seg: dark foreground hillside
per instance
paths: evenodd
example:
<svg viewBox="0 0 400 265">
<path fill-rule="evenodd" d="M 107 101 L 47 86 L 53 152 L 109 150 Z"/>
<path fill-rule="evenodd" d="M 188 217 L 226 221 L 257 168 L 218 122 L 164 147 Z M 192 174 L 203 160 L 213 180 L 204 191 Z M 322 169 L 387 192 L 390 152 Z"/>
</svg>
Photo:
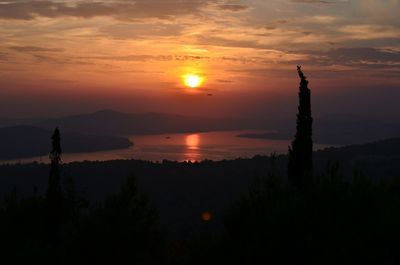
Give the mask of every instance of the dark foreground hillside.
<svg viewBox="0 0 400 265">
<path fill-rule="evenodd" d="M 119 190 L 121 184 L 131 172 L 136 176 L 139 188 L 150 200 L 153 205 L 159 210 L 161 221 L 169 226 L 173 235 L 186 237 L 202 229 L 217 229 L 222 227 L 222 212 L 234 199 L 239 198 L 241 193 L 247 190 L 247 186 L 252 182 L 255 176 L 261 176 L 267 169 L 267 157 L 258 157 L 260 158 L 215 162 L 208 161 L 200 163 L 178 163 L 172 162 L 156 163 L 132 160 L 122 161 L 70 163 L 62 166 L 62 176 L 72 176 L 78 191 L 84 191 L 86 196 L 91 202 L 104 200 L 108 195 Z M 50 169 L 50 165 L 38 164 L 30 164 L 28 165 L 0 166 L 0 190 L 3 195 L 9 193 L 15 186 L 20 194 L 32 194 L 35 186 L 39 193 L 44 195 L 47 185 L 48 173 Z M 213 221 L 205 226 L 201 220 L 201 214 L 206 211 L 213 213 Z"/>
<path fill-rule="evenodd" d="M 9 264 L 33 263 L 50 264 L 125 264 L 126 260 L 133 264 L 330 264 L 398 264 L 399 258 L 397 247 L 400 243 L 400 182 L 395 179 L 383 181 L 373 181 L 357 170 L 350 179 L 344 180 L 336 163 L 331 163 L 318 175 L 307 189 L 299 190 L 287 184 L 280 169 L 287 162 L 285 157 L 256 157 L 252 159 L 241 159 L 229 161 L 193 163 L 126 161 L 72 163 L 62 167 L 62 195 L 51 212 L 45 194 L 49 165 L 39 164 L 1 166 L 0 188 L 5 196 L 0 211 L 0 243 L 2 258 Z M 137 181 L 126 172 L 135 172 Z M 11 186 L 18 186 L 14 191 L 10 192 Z M 78 192 L 86 189 L 86 195 Z"/>
<path fill-rule="evenodd" d="M 85 197 L 91 202 L 104 200 L 110 194 L 117 191 L 124 180 L 132 173 L 136 176 L 138 182 L 139 190 L 145 194 L 159 211 L 161 222 L 169 227 L 171 235 L 184 238 L 196 233 L 219 230 L 222 228 L 222 217 L 225 210 L 247 190 L 249 186 L 257 178 L 264 178 L 270 168 L 269 158 L 260 156 L 249 159 L 240 159 L 228 161 L 204 161 L 200 163 L 181 163 L 166 161 L 162 163 L 156 163 L 136 160 L 97 162 L 84 162 L 67 164 L 63 165 L 61 171 L 64 178 L 69 176 L 73 178 L 78 192 L 85 192 Z M 332 148 L 316 152 L 314 157 L 315 175 L 319 176 L 337 161 L 339 166 L 336 174 L 347 181 L 351 180 L 355 173 L 365 175 L 376 183 L 382 179 L 389 180 L 400 177 L 400 157 L 397 152 L 400 148 L 400 140 L 393 139 L 374 143 L 340 148 Z M 15 186 L 21 195 L 27 195 L 32 194 L 35 186 L 40 194 L 44 194 L 46 189 L 49 170 L 49 165 L 39 164 L 29 164 L 27 165 L 6 165 L 0 166 L 0 191 L 1 195 L 8 194 Z M 277 174 L 286 177 L 287 156 L 279 156 L 276 162 Z M 204 223 L 201 219 L 202 212 L 209 212 L 213 215 L 211 222 Z M 286 183 L 286 178 L 282 177 L 282 181 Z"/>
</svg>

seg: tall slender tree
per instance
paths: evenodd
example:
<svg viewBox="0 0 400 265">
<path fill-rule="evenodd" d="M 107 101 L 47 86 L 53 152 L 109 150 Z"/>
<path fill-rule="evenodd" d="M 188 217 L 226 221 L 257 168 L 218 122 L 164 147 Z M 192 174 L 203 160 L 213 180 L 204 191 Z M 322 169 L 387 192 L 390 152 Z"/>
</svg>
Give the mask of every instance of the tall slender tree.
<svg viewBox="0 0 400 265">
<path fill-rule="evenodd" d="M 61 221 L 62 223 L 62 218 L 64 206 L 63 199 L 63 195 L 60 182 L 60 168 L 62 151 L 61 146 L 61 141 L 60 132 L 58 128 L 56 128 L 51 138 L 52 142 L 52 148 L 49 157 L 51 163 L 48 183 L 48 187 L 46 195 L 47 215 L 47 222 L 46 226 L 49 239 L 54 243 L 57 242 Z"/>
<path fill-rule="evenodd" d="M 296 134 L 289 151 L 288 177 L 290 184 L 299 188 L 304 188 L 311 182 L 312 176 L 312 155 L 313 151 L 312 132 L 312 127 L 313 121 L 311 113 L 311 92 L 308 86 L 308 80 L 301 70 L 301 66 L 297 66 L 297 70 L 300 78 L 299 97 L 299 102 L 297 118 Z"/>
</svg>

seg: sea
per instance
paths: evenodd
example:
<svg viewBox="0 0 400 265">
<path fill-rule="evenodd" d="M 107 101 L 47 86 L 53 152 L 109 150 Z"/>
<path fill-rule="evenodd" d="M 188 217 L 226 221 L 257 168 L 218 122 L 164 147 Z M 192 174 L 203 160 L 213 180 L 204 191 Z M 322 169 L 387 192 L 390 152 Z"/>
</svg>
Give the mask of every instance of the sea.
<svg viewBox="0 0 400 265">
<path fill-rule="evenodd" d="M 217 161 L 226 159 L 249 158 L 259 155 L 269 155 L 273 153 L 282 154 L 287 153 L 291 140 L 283 140 L 261 139 L 236 137 L 240 134 L 249 133 L 263 133 L 259 131 L 218 131 L 214 132 L 186 133 L 173 134 L 143 135 L 126 136 L 135 144 L 129 148 L 87 153 L 69 153 L 63 154 L 62 159 L 64 163 L 83 161 L 102 161 L 126 159 L 135 159 L 153 161 L 161 161 L 165 160 L 176 161 L 192 161 L 213 160 Z M 0 161 L 2 164 L 7 163 L 21 163 L 40 162 L 47 163 L 49 157 L 45 156 L 21 159 L 17 159 L 5 161 Z M 315 145 L 314 150 L 321 149 L 328 147 L 327 145 Z"/>
</svg>

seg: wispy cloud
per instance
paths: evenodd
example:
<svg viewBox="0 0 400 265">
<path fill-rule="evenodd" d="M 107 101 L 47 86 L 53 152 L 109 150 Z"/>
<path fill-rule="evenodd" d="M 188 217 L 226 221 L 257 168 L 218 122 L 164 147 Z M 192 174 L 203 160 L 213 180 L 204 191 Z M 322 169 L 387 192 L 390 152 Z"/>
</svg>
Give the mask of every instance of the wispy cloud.
<svg viewBox="0 0 400 265">
<path fill-rule="evenodd" d="M 330 4 L 341 3 L 348 2 L 348 0 L 317 0 L 291 0 L 292 2 L 299 3 L 317 4 Z"/>
<path fill-rule="evenodd" d="M 19 52 L 61 52 L 65 50 L 61 48 L 49 48 L 45 47 L 29 46 L 12 46 L 8 48 Z"/>
<path fill-rule="evenodd" d="M 353 39 L 365 40 L 372 39 L 381 39 L 388 38 L 400 39 L 400 28 L 386 25 L 347 25 L 339 29 L 340 32 L 347 34 L 347 37 Z"/>
<path fill-rule="evenodd" d="M 81 57 L 77 57 L 78 59 L 93 60 L 101 60 L 122 61 L 183 61 L 204 60 L 208 60 L 211 58 L 209 57 L 200 56 L 180 55 L 157 55 L 137 54 L 133 54 L 135 55 L 113 56 L 93 56 Z"/>
<path fill-rule="evenodd" d="M 400 71 L 400 51 L 388 49 L 382 49 L 362 47 L 355 48 L 343 48 L 333 49 L 326 51 L 320 51 L 316 50 L 310 51 L 304 51 L 292 52 L 294 53 L 303 55 L 303 59 L 290 62 L 291 64 L 295 63 L 326 67 L 331 67 L 335 66 L 344 69 L 349 69 L 353 70 L 360 69 L 367 69 L 371 70 L 374 69 L 391 70 L 389 69 Z"/>
<path fill-rule="evenodd" d="M 249 6 L 245 5 L 233 4 L 223 4 L 218 6 L 220 10 L 224 10 L 236 12 L 239 11 L 243 11 L 249 9 Z"/>
<path fill-rule="evenodd" d="M 140 18 L 144 18 L 153 17 L 163 19 L 175 16 L 193 14 L 198 13 L 201 7 L 209 3 L 212 0 L 162 0 L 164 1 L 152 0 L 120 1 L 67 1 L 52 1 L 48 0 L 38 1 L 31 0 L 25 1 L 15 1 L 4 1 L 0 2 L 0 18 L 7 19 L 13 19 L 30 20 L 39 17 L 55 18 L 58 17 L 71 17 L 90 18 L 98 16 L 109 16 L 123 20 L 130 20 Z"/>
</svg>

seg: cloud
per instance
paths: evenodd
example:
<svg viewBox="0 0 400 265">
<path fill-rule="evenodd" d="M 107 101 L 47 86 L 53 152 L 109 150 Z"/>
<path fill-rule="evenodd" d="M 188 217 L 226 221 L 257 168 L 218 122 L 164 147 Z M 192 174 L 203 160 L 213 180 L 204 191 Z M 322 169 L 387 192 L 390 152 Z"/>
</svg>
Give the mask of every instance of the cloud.
<svg viewBox="0 0 400 265">
<path fill-rule="evenodd" d="M 225 5 L 220 5 L 217 7 L 221 10 L 223 10 L 235 12 L 247 10 L 249 7 L 245 5 L 233 4 L 223 4 Z"/>
<path fill-rule="evenodd" d="M 340 3 L 347 2 L 347 0 L 339 0 L 333 1 L 335 0 L 330 1 L 324 0 L 291 0 L 291 2 L 300 3 L 318 4 L 329 4 Z"/>
<path fill-rule="evenodd" d="M 296 65 L 303 65 L 320 78 L 334 78 L 340 76 L 338 73 L 347 73 L 341 76 L 367 76 L 373 78 L 385 78 L 398 79 L 400 72 L 400 51 L 388 49 L 382 49 L 367 47 L 359 47 L 355 48 L 341 48 L 324 51 L 314 50 L 293 51 L 281 52 L 286 55 L 280 59 L 277 59 L 278 64 L 272 63 L 270 59 L 265 58 L 263 63 L 258 62 L 250 67 L 242 68 L 238 67 L 229 69 L 226 71 L 237 73 L 245 74 L 253 76 L 266 76 L 283 77 L 287 76 L 287 72 Z"/>
<path fill-rule="evenodd" d="M 99 1 L 95 2 L 89 1 L 51 1 L 47 0 L 41 1 L 17 1 L 4 1 L 0 2 L 0 18 L 5 19 L 11 19 L 30 20 L 39 17 L 46 17 L 50 18 L 61 17 L 67 17 L 90 18 L 100 16 L 110 16 L 122 20 L 130 20 L 140 18 L 155 18 L 166 19 L 174 16 L 187 15 L 199 13 L 200 8 L 213 1 L 211 0 L 165 0 L 161 1 L 157 0 L 116 1 Z"/>
<path fill-rule="evenodd" d="M 117 39 L 137 39 L 142 38 L 161 37 L 180 36 L 184 28 L 180 25 L 176 24 L 163 24 L 159 23 L 149 24 L 136 23 L 132 24 L 128 23 L 122 24 L 116 24 L 105 26 L 100 28 L 99 31 L 107 35 Z"/>
<path fill-rule="evenodd" d="M 253 40 L 249 40 L 231 39 L 215 36 L 210 36 L 200 35 L 198 36 L 197 37 L 197 43 L 201 45 L 208 45 L 225 47 L 240 48 L 265 49 L 271 49 L 271 45 L 265 45 Z"/>
<path fill-rule="evenodd" d="M 329 51 L 330 52 L 324 53 L 332 58 L 336 58 L 337 61 L 344 60 L 349 60 L 353 61 L 355 60 L 362 61 L 364 60 L 374 62 L 395 62 L 400 63 L 400 51 L 371 48 L 366 48 L 341 48 Z"/>
<path fill-rule="evenodd" d="M 232 83 L 233 81 L 232 80 L 220 79 L 215 80 L 220 83 Z"/>
<path fill-rule="evenodd" d="M 202 56 L 180 55 L 155 55 L 137 54 L 139 55 L 135 55 L 113 56 L 94 56 L 78 57 L 77 59 L 101 60 L 122 61 L 189 61 L 206 60 L 210 60 L 210 57 Z"/>
<path fill-rule="evenodd" d="M 279 19 L 281 20 L 277 20 L 276 23 L 281 24 L 285 24 L 289 22 L 288 20 L 284 19 Z"/>
<path fill-rule="evenodd" d="M 400 39 L 400 29 L 396 27 L 391 26 L 379 25 L 347 25 L 339 29 L 340 32 L 347 34 L 348 37 L 352 39 L 364 40 L 373 39 L 382 39 L 386 38 L 390 39 Z"/>
<path fill-rule="evenodd" d="M 65 49 L 57 48 L 48 48 L 33 46 L 12 46 L 8 48 L 19 52 L 61 52 Z"/>
<path fill-rule="evenodd" d="M 309 18 L 304 21 L 308 21 L 319 24 L 331 24 L 338 20 L 338 18 L 333 16 L 328 16 L 316 15 Z"/>
<path fill-rule="evenodd" d="M 8 54 L 6 53 L 0 52 L 0 61 L 7 61 L 8 59 Z"/>
<path fill-rule="evenodd" d="M 400 52 L 393 50 L 364 47 L 359 47 L 357 48 L 344 48 L 332 49 L 328 51 L 306 51 L 298 52 L 304 55 L 307 55 L 307 59 L 296 62 L 306 64 L 324 66 L 331 66 L 338 65 L 361 69 L 389 69 L 396 68 L 400 71 Z"/>
</svg>

